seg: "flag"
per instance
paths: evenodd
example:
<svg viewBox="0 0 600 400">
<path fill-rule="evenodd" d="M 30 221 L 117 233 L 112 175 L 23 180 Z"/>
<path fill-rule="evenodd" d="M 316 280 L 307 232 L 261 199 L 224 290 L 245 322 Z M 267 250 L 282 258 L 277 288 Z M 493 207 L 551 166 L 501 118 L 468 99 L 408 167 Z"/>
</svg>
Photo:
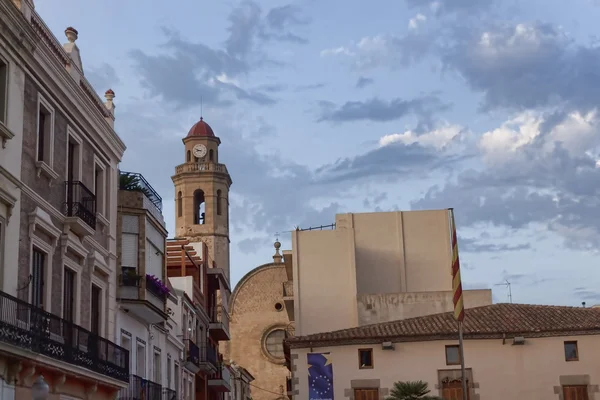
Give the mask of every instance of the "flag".
<svg viewBox="0 0 600 400">
<path fill-rule="evenodd" d="M 307 356 L 309 393 L 308 400 L 334 400 L 333 375 L 333 366 L 330 360 L 330 353 L 309 353 Z"/>
<path fill-rule="evenodd" d="M 457 241 L 457 234 L 454 216 L 454 211 L 450 209 L 451 216 L 452 234 L 451 242 L 452 244 L 452 274 L 453 294 L 454 318 L 458 321 L 464 321 L 464 309 L 462 287 L 460 271 L 460 265 Z"/>
</svg>

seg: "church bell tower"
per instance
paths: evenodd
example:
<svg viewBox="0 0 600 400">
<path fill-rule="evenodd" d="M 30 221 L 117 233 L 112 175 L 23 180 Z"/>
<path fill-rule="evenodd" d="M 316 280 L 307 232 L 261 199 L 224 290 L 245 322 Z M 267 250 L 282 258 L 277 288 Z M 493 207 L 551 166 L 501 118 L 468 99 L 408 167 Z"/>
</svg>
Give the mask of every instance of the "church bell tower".
<svg viewBox="0 0 600 400">
<path fill-rule="evenodd" d="M 176 237 L 185 238 L 193 242 L 203 242 L 207 245 L 210 257 L 230 278 L 229 241 L 229 191 L 232 181 L 225 165 L 219 163 L 219 146 L 221 142 L 212 129 L 202 118 L 192 126 L 186 137 L 182 139 L 184 146 L 184 163 L 176 166 L 175 175 L 171 177 L 175 188 L 175 195 Z"/>
</svg>

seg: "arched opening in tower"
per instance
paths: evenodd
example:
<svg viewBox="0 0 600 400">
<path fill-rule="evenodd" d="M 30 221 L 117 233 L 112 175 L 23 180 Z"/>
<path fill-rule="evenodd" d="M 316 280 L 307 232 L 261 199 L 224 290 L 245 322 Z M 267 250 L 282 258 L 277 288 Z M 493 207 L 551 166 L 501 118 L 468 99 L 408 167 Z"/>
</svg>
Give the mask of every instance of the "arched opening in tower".
<svg viewBox="0 0 600 400">
<path fill-rule="evenodd" d="M 204 224 L 206 220 L 205 211 L 205 196 L 202 190 L 199 189 L 194 192 L 194 224 Z"/>
</svg>

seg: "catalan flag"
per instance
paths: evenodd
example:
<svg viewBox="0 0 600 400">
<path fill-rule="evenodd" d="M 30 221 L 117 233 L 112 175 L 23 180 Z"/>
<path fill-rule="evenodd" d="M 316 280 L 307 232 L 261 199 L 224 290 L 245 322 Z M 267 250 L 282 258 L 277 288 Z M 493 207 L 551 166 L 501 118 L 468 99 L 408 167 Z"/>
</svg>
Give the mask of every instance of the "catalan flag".
<svg viewBox="0 0 600 400">
<path fill-rule="evenodd" d="M 452 249 L 452 271 L 453 293 L 454 317 L 457 321 L 462 322 L 464 319 L 464 309 L 462 287 L 460 271 L 460 265 L 457 241 L 457 234 L 453 209 L 450 209 L 451 219 L 452 239 L 451 237 Z"/>
</svg>

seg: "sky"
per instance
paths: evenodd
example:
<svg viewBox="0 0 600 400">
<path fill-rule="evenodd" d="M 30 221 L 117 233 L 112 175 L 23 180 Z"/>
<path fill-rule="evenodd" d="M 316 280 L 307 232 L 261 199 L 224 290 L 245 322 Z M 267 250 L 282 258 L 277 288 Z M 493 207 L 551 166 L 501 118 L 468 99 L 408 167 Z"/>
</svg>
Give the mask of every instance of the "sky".
<svg viewBox="0 0 600 400">
<path fill-rule="evenodd" d="M 508 302 L 508 280 L 513 302 L 580 306 L 600 303 L 600 275 L 598 268 L 600 237 L 600 86 L 599 1 L 515 0 L 349 0 L 177 1 L 36 1 L 36 10 L 61 42 L 65 42 L 64 28 L 76 27 L 85 75 L 101 96 L 110 87 L 116 94 L 116 130 L 128 147 L 120 168 L 142 173 L 162 196 L 168 231 L 174 232 L 174 166 L 184 162 L 182 139 L 201 114 L 221 139 L 220 161 L 226 164 L 233 180 L 230 201 L 232 285 L 257 265 L 271 262 L 277 235 L 285 248 L 290 248 L 290 230 L 334 223 L 336 213 L 455 208 L 464 288 L 492 288 L 495 301 Z"/>
</svg>

